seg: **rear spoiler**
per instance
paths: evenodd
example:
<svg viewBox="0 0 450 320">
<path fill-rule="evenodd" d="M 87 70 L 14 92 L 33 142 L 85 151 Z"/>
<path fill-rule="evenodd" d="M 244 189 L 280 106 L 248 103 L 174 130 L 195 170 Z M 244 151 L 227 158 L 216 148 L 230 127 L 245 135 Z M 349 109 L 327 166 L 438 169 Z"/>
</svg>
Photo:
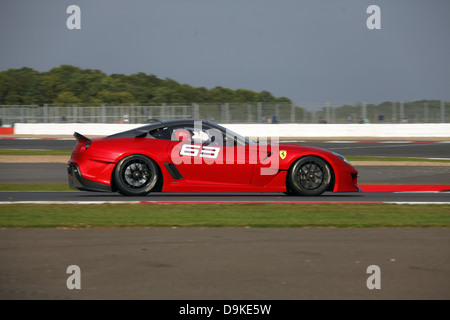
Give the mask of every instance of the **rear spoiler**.
<svg viewBox="0 0 450 320">
<path fill-rule="evenodd" d="M 74 132 L 74 136 L 77 140 L 79 142 L 86 142 L 91 141 L 90 139 L 84 136 L 77 132 Z"/>
</svg>

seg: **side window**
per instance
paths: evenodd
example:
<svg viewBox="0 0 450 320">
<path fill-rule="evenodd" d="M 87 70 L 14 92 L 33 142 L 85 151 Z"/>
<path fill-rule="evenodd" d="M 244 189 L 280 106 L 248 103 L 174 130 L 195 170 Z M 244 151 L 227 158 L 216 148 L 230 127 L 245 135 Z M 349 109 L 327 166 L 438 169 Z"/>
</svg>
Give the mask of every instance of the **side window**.
<svg viewBox="0 0 450 320">
<path fill-rule="evenodd" d="M 194 129 L 187 126 L 175 126 L 170 128 L 171 135 L 171 139 L 169 140 L 176 141 L 192 142 L 193 130 Z"/>
<path fill-rule="evenodd" d="M 164 127 L 152 130 L 148 133 L 154 138 L 159 139 L 175 141 L 181 141 L 191 143 L 215 146 L 222 146 L 226 145 L 226 140 L 223 133 L 216 128 L 203 125 L 202 127 L 197 127 L 192 124 L 183 124 L 185 125 L 180 125 Z"/>
<path fill-rule="evenodd" d="M 208 138 L 206 144 L 213 146 L 224 146 L 225 144 L 224 134 L 219 130 L 215 128 L 211 128 L 207 127 L 205 128 L 205 132 Z"/>
<path fill-rule="evenodd" d="M 156 129 L 149 132 L 151 136 L 157 139 L 176 141 L 206 145 L 217 146 L 231 146 L 228 144 L 235 145 L 245 145 L 246 141 L 241 137 L 232 133 L 227 133 L 226 135 L 220 130 L 214 127 L 207 126 L 205 125 L 197 127 L 192 124 L 182 124 L 184 125 L 169 126 Z"/>
<path fill-rule="evenodd" d="M 150 135 L 157 139 L 170 140 L 171 138 L 171 136 L 170 131 L 168 127 L 162 127 L 164 128 L 160 128 L 150 131 L 149 133 Z"/>
<path fill-rule="evenodd" d="M 184 125 L 182 126 L 175 126 L 170 128 L 172 141 L 180 141 L 192 143 L 197 144 L 223 146 L 223 135 L 219 130 L 205 126 L 203 126 L 200 128 L 190 125 Z"/>
</svg>

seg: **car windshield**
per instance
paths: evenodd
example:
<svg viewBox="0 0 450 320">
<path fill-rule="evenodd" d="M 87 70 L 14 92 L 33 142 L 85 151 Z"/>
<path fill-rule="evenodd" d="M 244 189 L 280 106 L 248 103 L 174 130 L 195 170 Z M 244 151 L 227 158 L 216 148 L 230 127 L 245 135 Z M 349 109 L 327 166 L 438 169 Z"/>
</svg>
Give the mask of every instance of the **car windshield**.
<svg viewBox="0 0 450 320">
<path fill-rule="evenodd" d="M 256 142 L 241 135 L 229 129 L 214 123 L 207 123 L 211 126 L 216 128 L 224 133 L 227 140 L 229 139 L 233 139 L 236 141 L 237 145 L 244 145 L 255 144 Z"/>
</svg>

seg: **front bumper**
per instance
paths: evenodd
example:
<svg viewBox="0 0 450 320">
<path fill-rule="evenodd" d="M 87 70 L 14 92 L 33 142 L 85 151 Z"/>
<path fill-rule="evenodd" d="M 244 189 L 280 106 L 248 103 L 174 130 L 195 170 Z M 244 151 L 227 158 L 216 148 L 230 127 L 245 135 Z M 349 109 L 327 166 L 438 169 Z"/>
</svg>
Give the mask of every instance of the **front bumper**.
<svg viewBox="0 0 450 320">
<path fill-rule="evenodd" d="M 358 171 L 353 168 L 352 166 L 348 165 L 349 166 L 342 167 L 337 170 L 335 179 L 336 179 L 333 192 L 362 192 L 358 185 Z"/>
<path fill-rule="evenodd" d="M 112 192 L 111 186 L 106 184 L 96 182 L 83 178 L 80 170 L 77 164 L 72 163 L 68 163 L 67 169 L 68 173 L 68 180 L 70 189 L 85 191 L 93 191 L 108 192 Z"/>
</svg>

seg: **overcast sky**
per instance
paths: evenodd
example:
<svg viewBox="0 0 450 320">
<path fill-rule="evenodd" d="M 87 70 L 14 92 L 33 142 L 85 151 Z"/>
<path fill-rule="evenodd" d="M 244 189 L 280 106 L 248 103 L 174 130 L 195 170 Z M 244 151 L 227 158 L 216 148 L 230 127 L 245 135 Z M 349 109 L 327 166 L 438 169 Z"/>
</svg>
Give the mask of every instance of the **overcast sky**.
<svg viewBox="0 0 450 320">
<path fill-rule="evenodd" d="M 46 71 L 63 64 L 100 70 L 108 74 L 117 73 L 130 74 L 141 72 L 171 79 L 197 87 L 211 88 L 219 86 L 235 89 L 242 88 L 258 91 L 266 90 L 278 97 L 285 96 L 298 103 L 307 102 L 351 103 L 355 102 L 410 101 L 424 99 L 442 99 L 450 101 L 450 0 L 444 0 L 306 0 L 69 0 L 0 0 L 0 71 L 12 68 L 29 67 L 39 71 Z M 69 30 L 65 23 L 71 15 L 65 11 L 70 4 L 81 8 L 81 30 Z M 381 30 L 369 30 L 365 22 L 372 15 L 365 12 L 370 5 L 378 5 L 381 10 Z"/>
</svg>

